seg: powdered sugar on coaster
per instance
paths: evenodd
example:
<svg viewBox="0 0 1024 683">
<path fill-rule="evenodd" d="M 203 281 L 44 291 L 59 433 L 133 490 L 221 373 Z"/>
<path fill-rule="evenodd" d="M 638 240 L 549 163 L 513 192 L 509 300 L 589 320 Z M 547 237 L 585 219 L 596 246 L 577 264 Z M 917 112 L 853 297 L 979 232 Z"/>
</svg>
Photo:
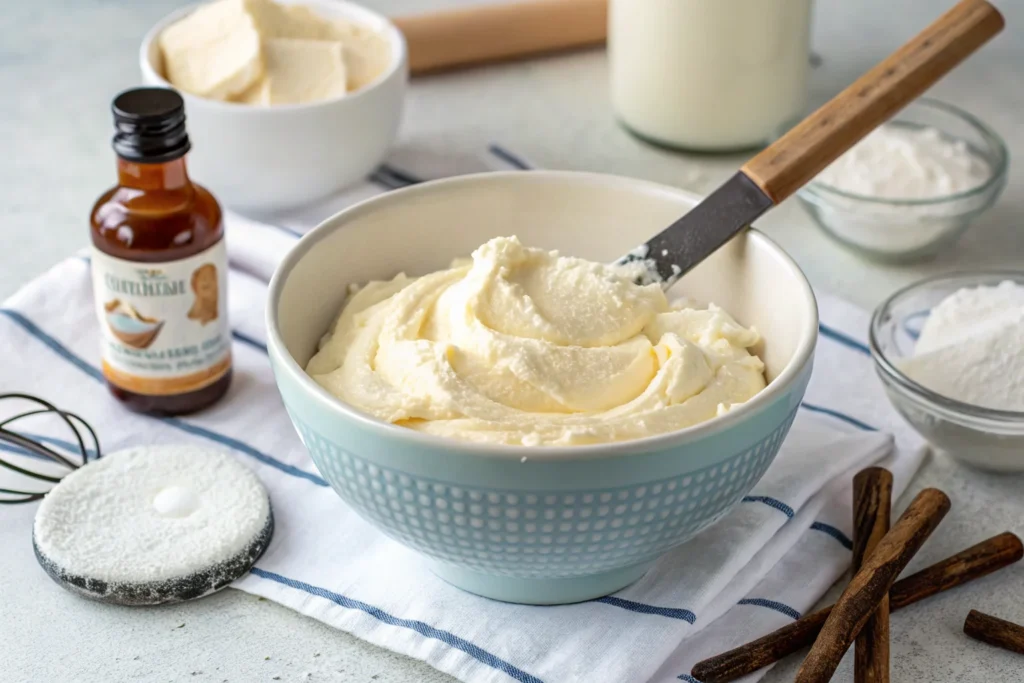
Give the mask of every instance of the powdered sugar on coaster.
<svg viewBox="0 0 1024 683">
<path fill-rule="evenodd" d="M 116 452 L 69 474 L 43 500 L 35 517 L 34 539 L 37 555 L 47 572 L 60 584 L 91 597 L 129 604 L 149 604 L 186 599 L 213 592 L 245 573 L 266 547 L 274 526 L 268 494 L 255 475 L 231 456 L 220 451 L 188 445 L 138 447 Z"/>
</svg>

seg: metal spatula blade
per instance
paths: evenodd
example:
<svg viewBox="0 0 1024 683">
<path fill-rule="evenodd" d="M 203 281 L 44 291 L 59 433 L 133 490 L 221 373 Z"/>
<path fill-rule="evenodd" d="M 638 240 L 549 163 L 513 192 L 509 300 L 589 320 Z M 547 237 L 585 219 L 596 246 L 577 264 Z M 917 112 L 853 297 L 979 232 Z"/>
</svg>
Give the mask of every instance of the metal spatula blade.
<svg viewBox="0 0 1024 683">
<path fill-rule="evenodd" d="M 659 282 L 666 290 L 683 275 L 719 248 L 774 205 L 771 198 L 743 173 L 738 172 L 688 213 L 651 239 L 618 260 L 617 264 L 624 265 L 641 261 L 647 266 L 638 277 L 638 282 L 645 284 Z"/>
</svg>

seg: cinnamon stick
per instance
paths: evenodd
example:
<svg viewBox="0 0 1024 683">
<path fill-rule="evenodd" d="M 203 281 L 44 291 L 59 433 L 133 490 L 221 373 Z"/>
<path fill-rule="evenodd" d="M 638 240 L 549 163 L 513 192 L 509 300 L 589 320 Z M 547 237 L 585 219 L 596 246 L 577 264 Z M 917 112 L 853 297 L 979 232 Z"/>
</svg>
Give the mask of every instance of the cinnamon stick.
<svg viewBox="0 0 1024 683">
<path fill-rule="evenodd" d="M 897 582 L 890 591 L 890 610 L 895 611 L 937 594 L 985 576 L 1021 560 L 1024 556 L 1024 543 L 1012 532 L 1005 532 L 977 544 L 951 557 Z"/>
<path fill-rule="evenodd" d="M 1024 626 L 1019 625 L 972 609 L 964 622 L 964 633 L 970 637 L 1015 653 L 1024 654 Z"/>
<path fill-rule="evenodd" d="M 797 673 L 794 683 L 825 683 L 830 680 L 844 654 L 902 571 L 949 510 L 951 501 L 942 491 L 930 488 L 921 491 L 863 564 L 833 607 L 810 651 Z"/>
<path fill-rule="evenodd" d="M 1024 543 L 1012 533 L 1005 532 L 979 543 L 897 582 L 892 588 L 889 595 L 890 608 L 893 612 L 937 594 L 985 576 L 1021 560 L 1024 556 Z M 830 606 L 803 617 L 795 622 L 744 645 L 697 663 L 691 671 L 692 676 L 706 683 L 727 683 L 774 663 L 812 643 L 832 610 Z"/>
<path fill-rule="evenodd" d="M 891 500 L 893 477 L 887 469 L 872 466 L 860 472 L 853 479 L 854 498 L 853 503 L 853 572 L 857 572 L 890 528 Z M 887 594 L 882 597 L 877 608 L 865 624 L 855 641 L 854 683 L 889 683 L 889 598 Z"/>
</svg>

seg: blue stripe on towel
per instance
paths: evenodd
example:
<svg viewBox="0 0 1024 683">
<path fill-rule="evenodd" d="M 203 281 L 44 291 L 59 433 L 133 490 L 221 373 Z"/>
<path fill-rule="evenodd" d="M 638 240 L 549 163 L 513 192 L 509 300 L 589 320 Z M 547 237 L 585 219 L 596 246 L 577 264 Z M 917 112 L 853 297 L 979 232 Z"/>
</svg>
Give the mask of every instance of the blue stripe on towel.
<svg viewBox="0 0 1024 683">
<path fill-rule="evenodd" d="M 399 189 L 406 186 L 405 184 L 385 174 L 378 171 L 369 176 L 369 180 L 383 187 L 387 190 Z"/>
<path fill-rule="evenodd" d="M 274 223 L 264 223 L 272 228 L 284 233 L 288 235 L 296 238 L 300 238 L 304 236 L 304 233 L 288 227 Z"/>
<path fill-rule="evenodd" d="M 81 454 L 81 448 L 78 443 L 58 438 L 42 435 L 30 433 L 26 433 L 25 436 L 41 442 L 59 446 L 72 453 L 79 455 Z M 86 456 L 89 460 L 96 459 L 96 452 L 92 449 L 86 448 Z M 89 442 L 88 437 L 84 441 Z"/>
<path fill-rule="evenodd" d="M 745 503 L 762 503 L 785 514 L 789 518 L 794 517 L 795 513 L 793 508 L 774 498 L 766 496 L 745 496 L 741 501 Z"/>
<path fill-rule="evenodd" d="M 416 176 L 408 172 L 397 168 L 389 164 L 383 164 L 379 167 L 379 171 L 385 173 L 407 185 L 419 184 L 425 181 L 421 178 Z"/>
<path fill-rule="evenodd" d="M 846 534 L 836 527 L 822 522 L 815 521 L 810 527 L 810 529 L 822 532 L 834 538 L 844 546 L 847 550 L 852 550 L 852 540 Z"/>
<path fill-rule="evenodd" d="M 251 574 L 330 601 L 344 608 L 362 612 L 385 624 L 411 630 L 427 638 L 437 640 L 472 657 L 482 663 L 506 674 L 515 680 L 524 683 L 544 683 L 538 678 L 529 674 L 506 661 L 472 643 L 449 632 L 429 625 L 421 621 L 405 619 L 394 616 L 373 605 L 341 595 L 337 593 L 258 568 L 252 567 Z"/>
<path fill-rule="evenodd" d="M 17 456 L 23 456 L 68 468 L 65 464 L 57 462 L 46 456 L 42 456 L 21 446 L 4 441 L 0 441 L 0 451 L 7 453 L 12 453 Z M 83 455 L 79 449 L 78 444 L 38 434 L 23 433 L 23 435 L 37 441 L 52 443 L 60 446 L 74 454 L 70 460 L 74 463 Z M 96 452 L 91 449 L 84 450 L 88 456 L 85 462 L 90 462 L 96 459 Z M 67 456 L 72 454 L 62 453 L 61 456 Z"/>
<path fill-rule="evenodd" d="M 397 189 L 425 182 L 421 178 L 387 164 L 383 164 L 369 176 L 370 180 L 388 189 Z"/>
<path fill-rule="evenodd" d="M 837 342 L 842 345 L 866 355 L 870 355 L 870 350 L 867 345 L 823 323 L 819 323 L 819 331 L 822 336 Z"/>
<path fill-rule="evenodd" d="M 53 462 L 49 457 L 43 456 L 19 446 L 7 443 L 6 441 L 0 441 L 0 451 L 8 452 L 14 454 L 38 460 Z"/>
<path fill-rule="evenodd" d="M 644 614 L 661 616 L 685 621 L 691 624 L 695 623 L 696 617 L 692 611 L 686 609 L 661 607 L 646 604 L 609 596 L 592 600 L 596 602 L 616 606 L 631 611 Z"/>
<path fill-rule="evenodd" d="M 328 483 L 318 475 L 303 470 L 295 466 L 280 461 L 234 438 L 183 421 L 177 418 L 157 418 L 182 431 L 211 440 L 250 456 L 263 463 L 290 475 L 307 480 L 321 487 L 329 487 Z"/>
<path fill-rule="evenodd" d="M 105 381 L 100 370 L 90 365 L 70 351 L 54 338 L 44 332 L 34 323 L 20 313 L 10 309 L 0 308 L 0 314 L 5 315 L 43 343 L 61 357 L 97 381 Z"/>
<path fill-rule="evenodd" d="M 267 346 L 258 340 L 236 330 L 232 330 L 232 336 L 235 340 L 261 351 L 264 353 L 268 352 Z"/>
<path fill-rule="evenodd" d="M 701 681 L 688 674 L 683 673 L 676 678 L 687 683 L 702 683 Z"/>
<path fill-rule="evenodd" d="M 747 598 L 739 601 L 737 604 L 742 605 L 750 605 L 762 607 L 776 611 L 790 617 L 795 620 L 799 620 L 801 616 L 798 611 L 787 605 L 773 600 L 758 598 Z"/>
<path fill-rule="evenodd" d="M 76 457 L 81 457 L 81 449 L 78 443 L 62 439 L 47 436 L 35 433 L 23 432 L 23 436 L 42 443 L 58 446 L 72 454 Z M 86 448 L 86 461 L 95 460 L 97 456 L 93 449 Z M 23 454 L 39 459 L 51 461 L 51 459 L 45 456 L 41 456 L 31 451 L 24 451 Z M 90 439 L 86 437 L 85 441 L 88 442 Z M 61 455 L 68 455 L 67 452 Z M 20 447 L 16 447 L 21 451 Z M 76 461 L 72 458 L 72 462 Z"/>
<path fill-rule="evenodd" d="M 533 170 L 532 166 L 520 157 L 514 154 L 497 144 L 493 143 L 487 148 L 494 156 L 504 161 L 515 168 L 522 170 Z"/>
<path fill-rule="evenodd" d="M 761 503 L 781 512 L 789 518 L 795 517 L 795 512 L 793 508 L 779 500 L 768 496 L 746 496 L 741 501 L 745 503 Z M 814 521 L 809 528 L 826 534 L 833 537 L 841 544 L 848 549 L 852 549 L 852 541 L 839 529 L 831 525 L 822 522 Z"/>
<path fill-rule="evenodd" d="M 184 421 L 179 418 L 157 418 L 158 420 L 182 431 L 211 440 L 250 456 L 261 462 L 293 476 L 305 479 L 319 486 L 328 487 L 327 482 L 317 475 L 280 461 L 236 439 Z M 22 314 L 10 309 L 0 308 L 0 312 L 16 323 L 67 361 L 100 383 L 104 381 L 101 371 L 87 363 L 69 350 L 54 338 L 46 333 Z"/>
<path fill-rule="evenodd" d="M 861 430 L 875 432 L 880 431 L 876 428 L 851 416 L 832 409 L 804 402 L 800 406 L 810 411 L 831 416 L 847 423 Z"/>
</svg>

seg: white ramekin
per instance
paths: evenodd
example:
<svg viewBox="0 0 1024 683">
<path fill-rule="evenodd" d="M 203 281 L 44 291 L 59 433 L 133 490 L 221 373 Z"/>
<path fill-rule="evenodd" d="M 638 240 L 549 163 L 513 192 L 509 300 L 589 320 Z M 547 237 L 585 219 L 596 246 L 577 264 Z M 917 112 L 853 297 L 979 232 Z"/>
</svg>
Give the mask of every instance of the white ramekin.
<svg viewBox="0 0 1024 683">
<path fill-rule="evenodd" d="M 296 207 L 317 200 L 366 177 L 383 161 L 394 140 L 400 122 L 408 76 L 406 43 L 401 33 L 385 16 L 344 0 L 300 0 L 321 15 L 352 20 L 382 33 L 391 45 L 391 63 L 374 83 L 342 97 L 306 104 L 263 107 L 207 99 L 181 92 L 186 104 L 187 126 L 193 147 L 188 159 L 191 176 L 199 183 L 209 188 L 223 204 L 233 209 L 264 212 Z M 196 9 L 197 4 L 172 12 L 146 34 L 140 50 L 140 67 L 145 84 L 172 88 L 162 75 L 162 60 L 157 39 L 163 30 Z"/>
</svg>

